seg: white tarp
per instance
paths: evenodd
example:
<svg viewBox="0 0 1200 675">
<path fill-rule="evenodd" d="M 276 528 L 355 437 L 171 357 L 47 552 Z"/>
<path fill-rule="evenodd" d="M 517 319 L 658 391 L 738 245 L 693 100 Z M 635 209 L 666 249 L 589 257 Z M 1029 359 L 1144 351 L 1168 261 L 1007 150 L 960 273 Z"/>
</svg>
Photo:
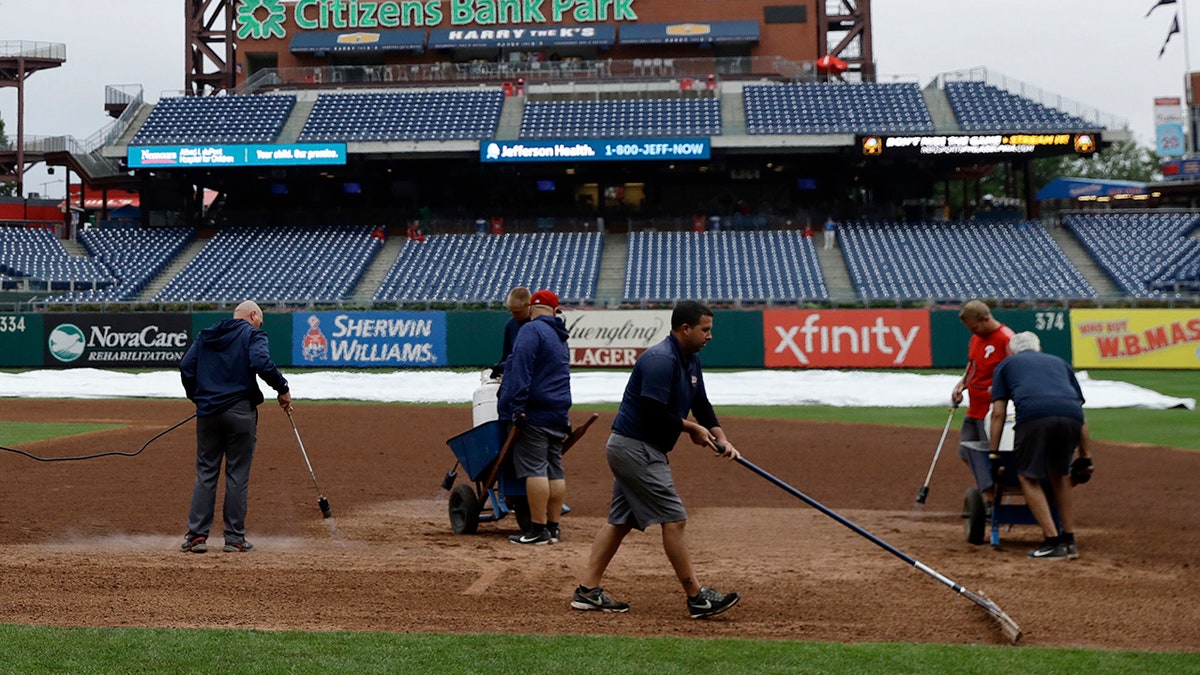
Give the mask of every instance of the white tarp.
<svg viewBox="0 0 1200 675">
<path fill-rule="evenodd" d="M 790 371 L 766 371 L 706 372 L 706 387 L 714 405 L 823 405 L 847 407 L 900 407 L 949 405 L 949 396 L 959 376 L 862 371 L 806 370 Z M 420 403 L 469 403 L 481 382 L 479 373 L 423 370 L 384 371 L 286 373 L 296 400 L 348 400 Z M 133 374 L 92 369 L 63 369 L 0 374 L 0 397 L 43 398 L 184 398 L 178 371 L 158 371 Z M 1148 389 L 1118 381 L 1090 379 L 1084 371 L 1077 375 L 1089 408 L 1141 408 L 1162 409 L 1180 407 L 1195 409 L 1195 399 L 1168 397 Z M 628 372 L 575 371 L 572 375 L 572 391 L 575 404 L 619 402 L 628 377 Z M 269 396 L 270 389 L 261 385 Z"/>
</svg>

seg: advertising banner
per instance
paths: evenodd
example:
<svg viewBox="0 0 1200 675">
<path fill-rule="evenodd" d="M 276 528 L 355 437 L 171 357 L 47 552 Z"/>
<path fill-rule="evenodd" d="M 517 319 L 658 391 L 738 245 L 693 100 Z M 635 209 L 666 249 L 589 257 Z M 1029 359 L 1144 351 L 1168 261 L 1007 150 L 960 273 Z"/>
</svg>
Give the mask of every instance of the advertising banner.
<svg viewBox="0 0 1200 675">
<path fill-rule="evenodd" d="M 190 334 L 191 320 L 188 314 L 154 313 L 127 313 L 123 314 L 46 314 L 44 321 L 44 365 L 54 367 L 131 368 L 164 368 L 177 367 L 191 342 Z"/>
<path fill-rule="evenodd" d="M 480 145 L 480 161 L 485 163 L 506 162 L 595 161 L 664 160 L 708 159 L 711 155 L 711 141 L 707 138 L 655 138 L 651 139 L 582 139 L 560 140 L 482 141 Z"/>
<path fill-rule="evenodd" d="M 1070 316 L 1072 335 L 1073 365 L 1077 368 L 1150 369 L 1200 369 L 1200 309 L 1071 309 Z"/>
<path fill-rule="evenodd" d="M 924 310 L 767 310 L 763 312 L 763 335 L 766 367 L 779 368 L 904 368 L 929 367 L 931 363 L 930 330 L 929 313 Z"/>
<path fill-rule="evenodd" d="M 1184 139 L 1184 120 L 1182 99 L 1177 97 L 1161 97 L 1154 99 L 1154 118 L 1156 133 L 1156 142 L 1157 154 L 1161 157 L 1180 157 L 1184 155 L 1185 146 Z"/>
<path fill-rule="evenodd" d="M 293 315 L 293 365 L 307 367 L 445 367 L 447 363 L 446 318 L 444 312 L 298 312 Z"/>
<path fill-rule="evenodd" d="M 127 147 L 127 163 L 129 168 L 233 167 L 248 166 L 335 165 L 346 165 L 347 152 L 345 143 L 268 145 L 205 145 L 183 146 L 131 146 Z"/>
<path fill-rule="evenodd" d="M 648 348 L 664 339 L 670 332 L 671 310 L 593 311 L 580 310 L 564 312 L 563 317 L 569 332 L 568 344 L 570 349 L 572 367 L 614 367 L 631 368 L 638 356 Z"/>
</svg>

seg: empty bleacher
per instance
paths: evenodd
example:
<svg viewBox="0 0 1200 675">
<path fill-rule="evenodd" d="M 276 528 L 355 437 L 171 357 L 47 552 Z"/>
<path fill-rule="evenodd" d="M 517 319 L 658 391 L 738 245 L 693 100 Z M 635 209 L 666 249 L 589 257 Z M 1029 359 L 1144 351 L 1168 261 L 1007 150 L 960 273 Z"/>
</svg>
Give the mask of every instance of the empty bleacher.
<svg viewBox="0 0 1200 675">
<path fill-rule="evenodd" d="M 860 299 L 866 301 L 921 301 L 925 300 L 956 301 L 977 298 L 1028 300 L 1095 299 L 1097 294 L 1038 221 L 968 223 L 954 222 L 899 223 L 895 222 L 849 223 L 839 227 L 839 239 L 850 275 Z"/>
<path fill-rule="evenodd" d="M 686 98 L 662 98 L 656 99 L 580 100 L 530 102 L 526 104 L 519 137 L 529 139 L 558 138 L 616 138 L 635 137 L 706 136 L 719 135 L 722 129 L 719 100 L 712 98 L 700 99 Z"/>
<path fill-rule="evenodd" d="M 162 98 L 131 140 L 130 145 L 157 145 L 215 143 L 240 144 L 275 142 L 297 100 L 291 95 L 232 95 L 228 96 L 203 96 Z"/>
<path fill-rule="evenodd" d="M 643 232 L 630 234 L 624 291 L 625 302 L 670 302 L 681 299 L 739 302 L 792 302 L 808 300 L 827 300 L 829 296 L 812 240 L 793 230 L 748 232 Z"/>
<path fill-rule="evenodd" d="M 442 302 L 503 303 L 510 289 L 516 286 L 553 289 L 564 304 L 584 304 L 594 299 L 604 236 L 598 233 L 535 233 L 529 234 L 480 235 L 454 234 L 428 236 L 424 242 L 409 239 L 373 297 L 375 302 Z"/>
<path fill-rule="evenodd" d="M 78 240 L 93 257 L 107 267 L 116 282 L 109 287 L 90 289 L 48 298 L 47 302 L 117 302 L 134 300 L 140 291 L 195 237 L 193 230 L 182 228 L 148 229 L 130 228 L 104 228 L 87 230 L 79 233 Z"/>
<path fill-rule="evenodd" d="M 479 140 L 494 137 L 505 97 L 501 88 L 454 89 L 320 94 L 299 136 L 299 142 L 361 142 Z"/>
<path fill-rule="evenodd" d="M 108 288 L 117 281 L 104 264 L 96 259 L 71 256 L 51 231 L 44 228 L 0 227 L 0 287 L 4 290 L 63 291 Z"/>
<path fill-rule="evenodd" d="M 1097 128 L 1097 124 L 980 81 L 951 81 L 945 83 L 945 91 L 962 130 L 970 132 L 1009 131 L 1016 129 L 1032 132 L 1063 132 L 1093 130 Z"/>
<path fill-rule="evenodd" d="M 801 83 L 746 85 L 743 90 L 747 134 L 798 134 L 911 133 L 935 131 L 934 123 L 916 83 L 868 83 Z"/>
<path fill-rule="evenodd" d="M 1176 286 L 1182 291 L 1197 290 L 1200 267 L 1200 242 L 1189 236 L 1200 224 L 1200 216 L 1194 213 L 1107 213 L 1103 214 L 1072 214 L 1064 218 L 1064 225 L 1072 231 L 1084 247 L 1124 293 L 1140 298 L 1161 298 L 1174 294 Z"/>
<path fill-rule="evenodd" d="M 213 237 L 189 264 L 154 297 L 155 301 L 172 302 L 196 301 L 217 302 L 239 302 L 250 298 L 265 303 L 337 302 L 346 298 L 382 244 L 370 226 L 328 226 L 303 229 L 261 227 L 235 227 L 223 230 Z"/>
</svg>

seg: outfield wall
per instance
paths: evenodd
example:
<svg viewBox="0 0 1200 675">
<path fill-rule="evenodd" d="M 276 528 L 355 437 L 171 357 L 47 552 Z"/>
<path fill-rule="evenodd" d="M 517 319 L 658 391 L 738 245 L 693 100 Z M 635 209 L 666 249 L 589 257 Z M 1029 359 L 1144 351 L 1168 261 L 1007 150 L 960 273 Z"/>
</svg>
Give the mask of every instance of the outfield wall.
<svg viewBox="0 0 1200 675">
<path fill-rule="evenodd" d="M 715 310 L 714 339 L 702 354 L 705 366 L 728 368 L 820 368 L 855 369 L 962 368 L 965 364 L 969 333 L 958 320 L 956 311 L 877 309 L 829 310 L 765 310 Z M 510 316 L 504 311 L 353 312 L 319 311 L 265 314 L 264 327 L 271 339 L 271 356 L 280 366 L 310 368 L 424 368 L 483 367 L 499 360 L 504 325 Z M 0 368 L 58 367 L 151 368 L 173 367 L 199 331 L 230 315 L 226 312 L 188 313 L 96 313 L 0 314 Z M 1200 309 L 1057 309 L 1053 310 L 996 310 L 996 317 L 1017 332 L 1030 330 L 1041 336 L 1043 351 L 1060 356 L 1080 369 L 1200 369 Z M 573 368 L 628 368 L 644 350 L 669 333 L 670 310 L 579 310 L 566 312 Z"/>
</svg>

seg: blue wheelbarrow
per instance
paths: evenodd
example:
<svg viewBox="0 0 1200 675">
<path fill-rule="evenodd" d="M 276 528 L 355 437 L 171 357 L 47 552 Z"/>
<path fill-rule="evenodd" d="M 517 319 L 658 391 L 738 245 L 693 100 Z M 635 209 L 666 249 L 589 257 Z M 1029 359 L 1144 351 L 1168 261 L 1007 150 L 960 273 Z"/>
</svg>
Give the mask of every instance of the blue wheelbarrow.
<svg viewBox="0 0 1200 675">
<path fill-rule="evenodd" d="M 962 444 L 968 451 L 968 462 L 978 485 L 967 489 L 964 497 L 963 516 L 967 542 L 980 546 L 990 537 L 990 544 L 994 547 L 1000 546 L 1000 532 L 1002 527 L 1009 531 L 1015 525 L 1038 525 L 1025 499 L 1017 477 L 1016 452 L 1011 450 L 999 451 L 1000 475 L 998 483 L 993 481 L 987 441 L 970 441 Z M 1055 523 L 1059 524 L 1059 517 L 1050 486 L 1043 483 Z M 984 497 L 987 492 L 992 495 L 992 507 L 988 510 Z"/>
<path fill-rule="evenodd" d="M 449 491 L 449 515 L 452 531 L 457 534 L 476 534 L 479 523 L 498 521 L 513 513 L 522 531 L 528 530 L 531 522 L 530 512 L 523 479 L 516 476 L 510 452 L 519 432 L 517 427 L 494 419 L 479 425 L 446 441 L 448 445 L 471 482 L 452 487 L 457 470 L 448 472 L 442 486 Z M 573 431 L 564 442 L 564 453 L 582 437 L 600 415 L 594 412 L 583 425 Z M 569 508 L 564 504 L 563 513 L 569 512 Z"/>
</svg>

